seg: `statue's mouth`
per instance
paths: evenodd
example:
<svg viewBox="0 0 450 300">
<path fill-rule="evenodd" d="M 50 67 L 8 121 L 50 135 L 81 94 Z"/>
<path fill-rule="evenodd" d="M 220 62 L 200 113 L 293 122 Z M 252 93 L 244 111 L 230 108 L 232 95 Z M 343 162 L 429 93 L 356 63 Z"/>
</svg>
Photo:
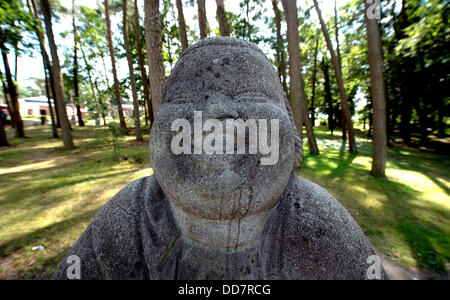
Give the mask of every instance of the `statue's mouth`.
<svg viewBox="0 0 450 300">
<path fill-rule="evenodd" d="M 243 178 L 241 176 L 230 169 L 227 168 L 217 176 L 212 176 L 208 178 L 202 178 L 201 185 L 202 194 L 208 194 L 208 195 L 212 193 L 216 196 L 222 197 L 229 196 L 233 193 L 237 191 L 242 185 Z"/>
</svg>

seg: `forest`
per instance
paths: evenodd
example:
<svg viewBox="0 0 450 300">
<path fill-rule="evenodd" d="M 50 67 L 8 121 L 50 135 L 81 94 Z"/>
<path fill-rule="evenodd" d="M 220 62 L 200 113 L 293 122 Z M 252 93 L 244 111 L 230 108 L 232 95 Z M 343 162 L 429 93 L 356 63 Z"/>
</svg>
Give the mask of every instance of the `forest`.
<svg viewBox="0 0 450 300">
<path fill-rule="evenodd" d="M 426 278 L 448 278 L 450 251 L 450 147 L 449 127 L 450 81 L 450 3 L 445 0 L 192 0 L 103 0 L 2 0 L 0 4 L 0 47 L 3 61 L 0 67 L 2 113 L 0 120 L 0 208 L 2 233 L 0 239 L 0 278 L 48 278 L 54 270 L 54 266 L 100 206 L 130 177 L 136 178 L 149 170 L 147 141 L 154 120 L 160 106 L 165 82 L 185 49 L 204 38 L 215 36 L 226 36 L 247 40 L 259 46 L 270 60 L 276 70 L 291 105 L 295 123 L 304 145 L 304 161 L 296 172 L 328 188 L 352 214 L 379 251 L 415 277 Z M 20 99 L 46 96 L 49 115 L 23 115 Z M 45 197 L 38 209 L 31 201 L 34 193 Z M 49 253 L 41 256 L 30 246 L 45 245 Z M 74 105 L 74 116 L 68 114 L 66 105 Z M 97 192 L 103 195 L 96 200 L 86 201 Z M 80 199 L 72 203 L 66 193 Z M 28 212 L 20 211 L 31 206 Z"/>
</svg>

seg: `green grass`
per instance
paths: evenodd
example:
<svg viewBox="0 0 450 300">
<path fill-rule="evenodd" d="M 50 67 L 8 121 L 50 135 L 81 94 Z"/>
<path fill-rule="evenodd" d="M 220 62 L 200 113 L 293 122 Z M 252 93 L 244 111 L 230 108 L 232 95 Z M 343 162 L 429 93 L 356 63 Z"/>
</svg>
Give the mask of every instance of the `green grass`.
<svg viewBox="0 0 450 300">
<path fill-rule="evenodd" d="M 63 152 L 61 140 L 52 139 L 50 127 L 26 127 L 27 139 L 10 139 L 12 147 L 0 149 L 0 279 L 11 278 L 48 278 L 55 270 L 58 263 L 92 220 L 97 210 L 125 185 L 138 178 L 152 174 L 148 150 L 148 129 L 143 143 L 136 143 L 131 135 L 120 141 L 120 156 L 114 156 L 112 147 L 105 138 L 110 135 L 107 129 L 90 126 L 80 129 L 75 127 L 74 134 L 77 149 L 70 152 Z M 360 152 L 357 156 L 347 154 L 338 136 L 331 136 L 323 130 L 316 130 L 321 152 L 320 156 L 305 155 L 303 167 L 297 171 L 298 175 L 309 179 L 328 189 L 352 214 L 377 248 L 382 252 L 401 264 L 427 270 L 444 273 L 450 257 L 450 198 L 450 163 L 448 157 L 406 148 L 394 148 L 389 150 L 388 179 L 376 179 L 369 176 L 371 160 L 370 155 L 370 142 L 362 138 L 357 139 Z M 31 247 L 43 245 L 46 249 L 33 251 Z M 126 153 L 128 160 L 123 159 Z"/>
<path fill-rule="evenodd" d="M 152 174 L 148 156 L 148 143 L 135 143 L 131 136 L 122 141 L 120 151 L 121 157 L 126 155 L 130 158 L 126 161 L 113 154 L 112 146 L 99 137 L 110 135 L 108 130 L 90 127 L 73 131 L 77 149 L 69 153 L 63 151 L 61 140 L 50 139 L 51 133 L 49 127 L 44 131 L 39 127 L 32 128 L 26 127 L 26 134 L 31 137 L 24 140 L 10 139 L 12 147 L 0 149 L 0 278 L 48 278 L 55 270 L 56 266 L 94 217 L 96 210 L 128 183 L 138 178 Z M 44 245 L 45 251 L 32 251 L 32 246 Z"/>
<path fill-rule="evenodd" d="M 387 179 L 377 179 L 369 175 L 371 167 L 371 142 L 363 138 L 358 138 L 359 155 L 351 155 L 341 141 L 340 136 L 333 136 L 322 130 L 316 130 L 321 152 L 320 156 L 305 155 L 302 169 L 297 170 L 297 174 L 321 185 L 333 194 L 350 212 L 378 250 L 401 264 L 413 266 L 420 270 L 446 273 L 450 259 L 450 161 L 448 156 L 440 155 L 409 148 L 390 148 L 388 152 Z"/>
</svg>

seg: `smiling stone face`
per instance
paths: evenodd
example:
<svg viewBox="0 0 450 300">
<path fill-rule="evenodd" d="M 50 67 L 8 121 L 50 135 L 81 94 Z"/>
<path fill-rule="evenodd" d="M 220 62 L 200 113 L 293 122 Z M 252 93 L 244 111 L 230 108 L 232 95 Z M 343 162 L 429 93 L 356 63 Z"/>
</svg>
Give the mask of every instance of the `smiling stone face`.
<svg viewBox="0 0 450 300">
<path fill-rule="evenodd" d="M 151 159 L 156 178 L 173 206 L 192 216 L 212 220 L 231 220 L 263 213 L 268 211 L 275 206 L 287 184 L 295 163 L 300 155 L 301 146 L 283 90 L 276 72 L 264 54 L 254 44 L 231 38 L 210 38 L 202 41 L 190 48 L 183 54 L 167 82 L 161 107 L 152 129 L 150 145 Z M 194 132 L 194 111 L 202 113 L 203 121 L 210 119 L 218 120 L 225 125 L 228 120 L 279 120 L 279 159 L 275 165 L 262 165 L 260 160 L 268 155 L 248 153 L 249 142 L 246 138 L 246 154 L 174 154 L 171 148 L 171 141 L 178 132 L 171 131 L 171 124 L 178 119 L 188 120 Z M 192 131 L 193 143 L 196 139 Z M 199 139 L 205 139 L 205 133 Z"/>
</svg>

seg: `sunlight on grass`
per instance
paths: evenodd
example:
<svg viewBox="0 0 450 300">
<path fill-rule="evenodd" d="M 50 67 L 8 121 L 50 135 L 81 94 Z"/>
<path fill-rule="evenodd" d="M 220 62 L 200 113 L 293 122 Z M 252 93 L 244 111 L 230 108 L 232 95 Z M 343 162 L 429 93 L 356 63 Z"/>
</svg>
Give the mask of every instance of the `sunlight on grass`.
<svg viewBox="0 0 450 300">
<path fill-rule="evenodd" d="M 365 139 L 358 139 L 359 152 L 357 156 L 348 154 L 348 147 L 342 144 L 339 135 L 332 136 L 325 131 L 315 129 L 321 152 L 320 156 L 305 155 L 303 167 L 297 170 L 297 175 L 311 180 L 323 186 L 339 200 L 352 214 L 377 249 L 399 262 L 422 269 L 446 273 L 450 260 L 450 199 L 449 195 L 450 161 L 446 156 L 424 152 L 414 149 L 389 148 L 387 171 L 388 179 L 377 179 L 370 176 L 371 164 L 371 143 Z"/>
<path fill-rule="evenodd" d="M 61 146 L 61 140 L 50 139 L 50 131 L 41 132 L 40 127 L 27 129 L 28 140 L 12 140 L 12 147 L 0 150 L 0 229 L 0 278 L 25 278 L 48 277 L 53 271 L 68 249 L 77 239 L 91 221 L 96 211 L 126 185 L 136 179 L 153 174 L 148 157 L 148 142 L 136 143 L 132 136 L 124 138 L 120 145 L 121 153 L 129 157 L 127 161 L 113 155 L 112 147 L 97 137 L 108 134 L 106 130 L 92 127 L 74 130 L 74 136 L 80 140 L 75 140 L 77 149 L 67 154 L 57 148 Z M 44 245 L 45 251 L 32 251 L 32 246 Z"/>
</svg>

